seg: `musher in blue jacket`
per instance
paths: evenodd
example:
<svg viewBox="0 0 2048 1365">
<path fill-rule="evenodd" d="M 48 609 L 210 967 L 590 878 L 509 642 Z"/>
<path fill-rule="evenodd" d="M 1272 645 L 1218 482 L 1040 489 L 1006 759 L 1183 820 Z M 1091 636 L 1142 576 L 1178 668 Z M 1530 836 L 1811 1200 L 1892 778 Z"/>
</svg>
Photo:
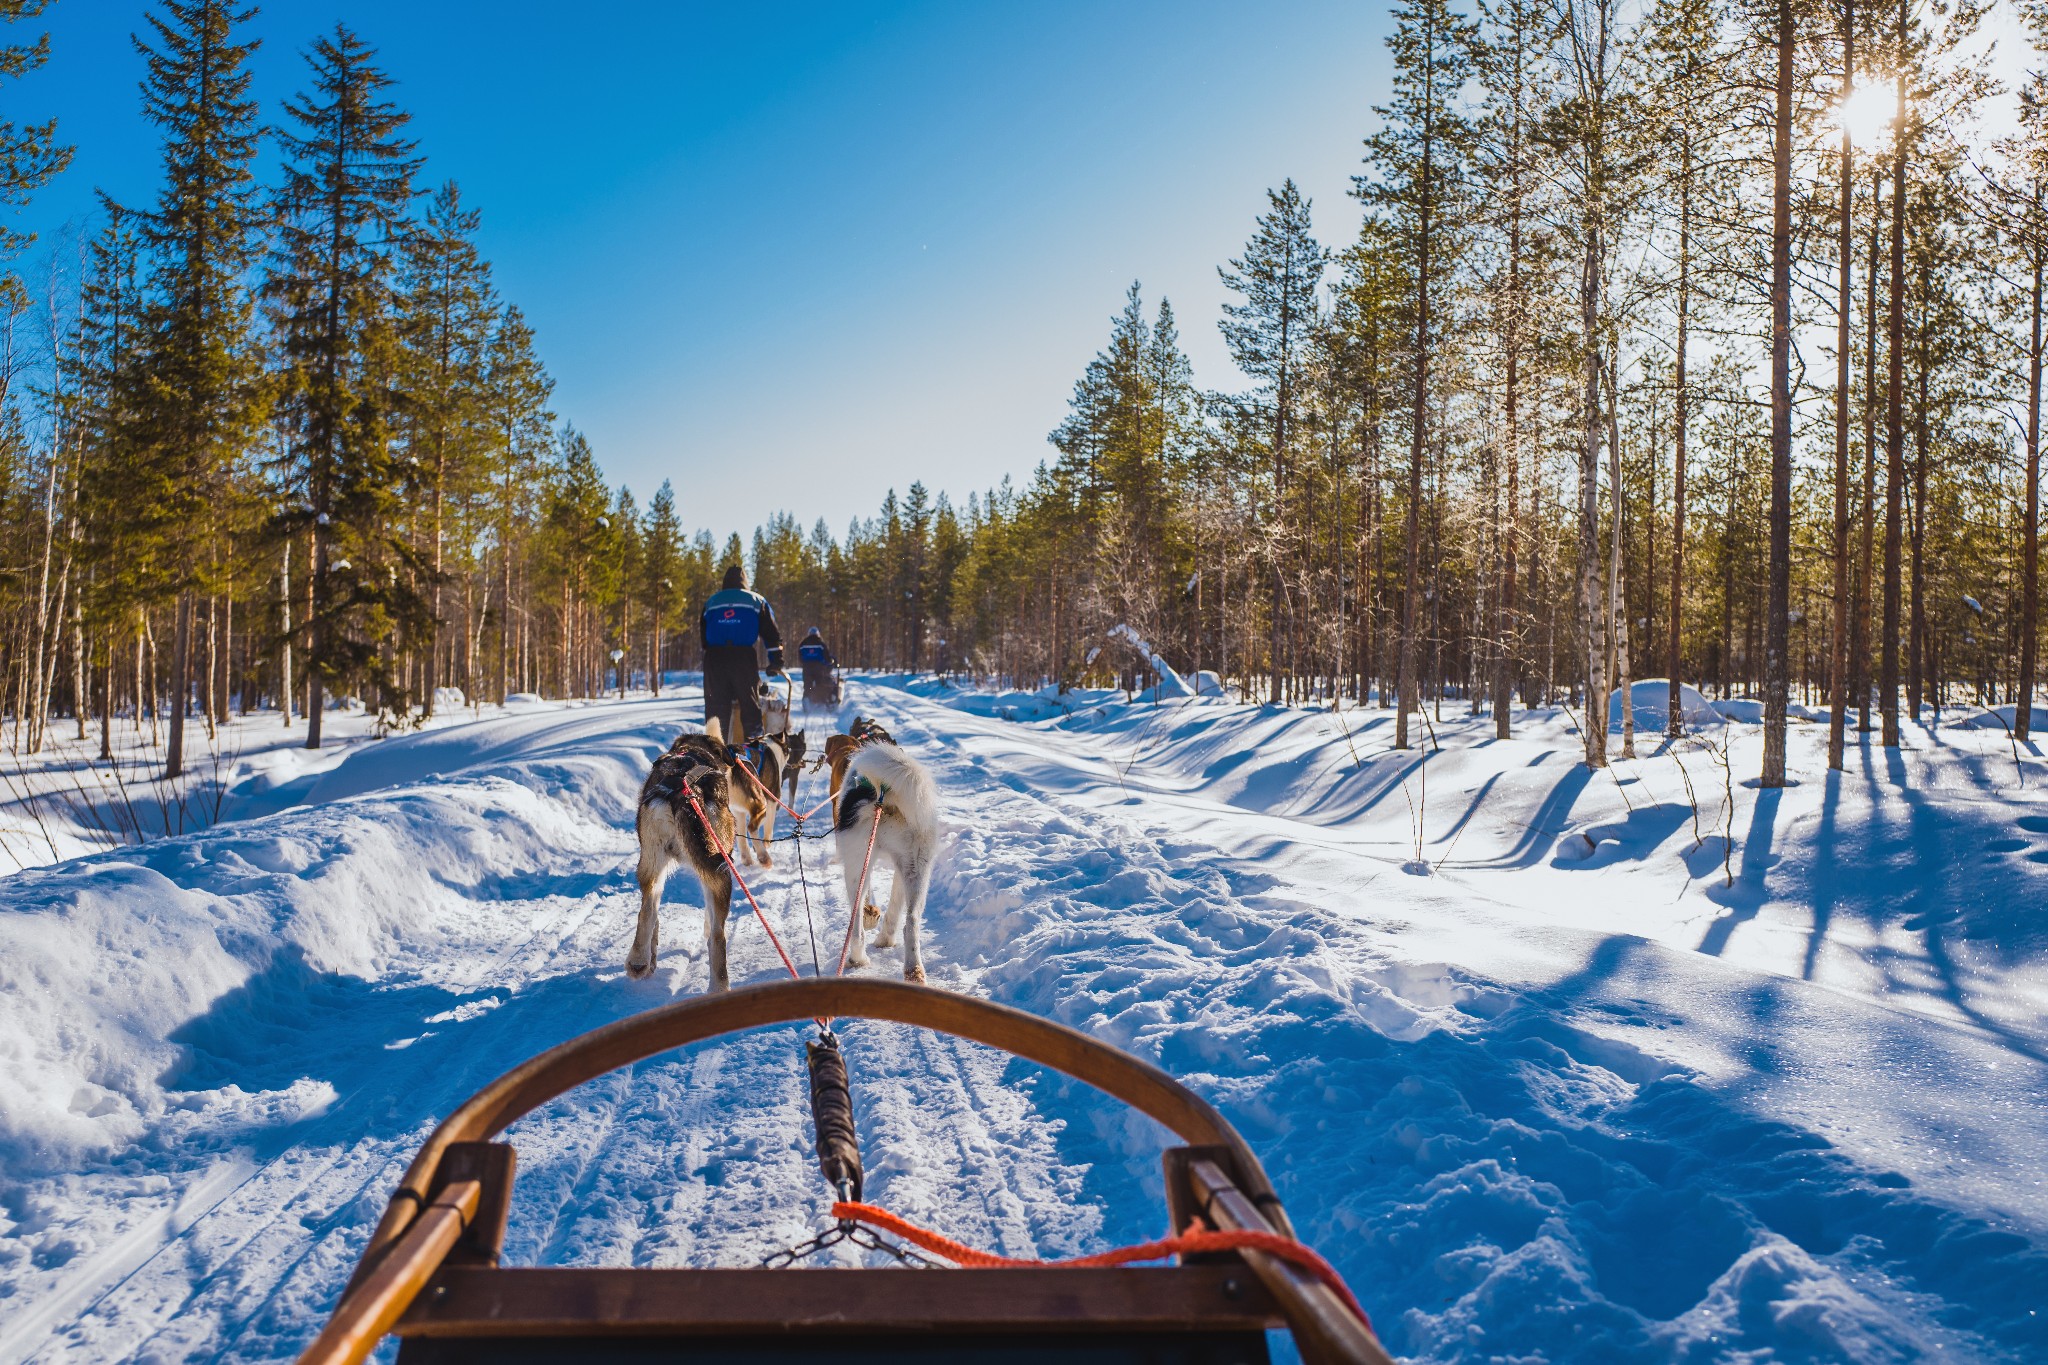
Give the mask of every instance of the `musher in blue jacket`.
<svg viewBox="0 0 2048 1365">
<path fill-rule="evenodd" d="M 783 671 L 782 640 L 770 606 L 764 597 L 748 589 L 743 568 L 734 564 L 726 569 L 722 588 L 708 599 L 699 620 L 704 656 L 705 717 L 727 724 L 734 704 L 740 707 L 745 736 L 727 735 L 727 742 L 735 745 L 761 738 L 764 720 L 756 694 L 760 679 L 756 643 L 765 644 L 768 671 L 779 676 Z"/>
<path fill-rule="evenodd" d="M 817 627 L 813 626 L 799 643 L 798 652 L 803 678 L 805 700 L 812 704 L 837 704 L 839 699 L 837 681 L 834 673 L 836 661 Z"/>
</svg>

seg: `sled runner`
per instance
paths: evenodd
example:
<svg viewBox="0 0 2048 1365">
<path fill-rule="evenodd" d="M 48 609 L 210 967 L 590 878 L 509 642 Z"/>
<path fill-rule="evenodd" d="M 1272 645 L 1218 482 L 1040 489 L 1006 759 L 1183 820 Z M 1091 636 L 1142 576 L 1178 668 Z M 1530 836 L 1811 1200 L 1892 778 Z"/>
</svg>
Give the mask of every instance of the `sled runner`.
<svg viewBox="0 0 2048 1365">
<path fill-rule="evenodd" d="M 1218 1111 L 1162 1071 L 1066 1027 L 1002 1006 L 922 986 L 843 977 L 791 981 L 687 1000 L 589 1032 L 519 1066 L 471 1097 L 428 1138 L 391 1199 L 336 1310 L 300 1365 L 342 1365 L 363 1360 L 388 1332 L 400 1337 L 399 1365 L 468 1365 L 472 1362 L 866 1362 L 1070 1360 L 1115 1365 L 1233 1365 L 1267 1360 L 1265 1329 L 1288 1328 L 1307 1362 L 1390 1362 L 1341 1280 L 1298 1240 L 1256 1157 Z M 1166 1198 L 1174 1239 L 1063 1265 L 1009 1261 L 970 1250 L 861 1202 L 859 1156 L 843 1062 L 829 1030 L 809 1050 L 820 1165 L 838 1191 L 835 1228 L 752 1269 L 501 1268 L 498 1264 L 515 1174 L 514 1148 L 495 1139 L 514 1121 L 585 1081 L 652 1055 L 743 1029 L 832 1017 L 890 1020 L 973 1040 L 1071 1075 L 1138 1109 L 1189 1143 L 1164 1152 Z M 938 1266 L 937 1257 L 977 1269 L 778 1269 L 839 1240 L 884 1252 L 909 1265 Z M 1178 1264 L 1143 1267 L 1099 1263 L 1172 1255 Z M 875 1235 L 876 1227 L 922 1251 Z"/>
</svg>

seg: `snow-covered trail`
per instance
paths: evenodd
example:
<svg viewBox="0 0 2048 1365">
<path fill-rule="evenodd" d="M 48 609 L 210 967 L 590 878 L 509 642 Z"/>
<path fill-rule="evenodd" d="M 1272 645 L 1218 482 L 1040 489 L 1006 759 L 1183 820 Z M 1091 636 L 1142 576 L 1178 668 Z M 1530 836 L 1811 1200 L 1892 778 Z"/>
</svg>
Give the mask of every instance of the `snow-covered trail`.
<svg viewBox="0 0 2048 1365">
<path fill-rule="evenodd" d="M 1396 1353 L 1428 1360 L 2024 1360 L 2048 1351 L 2048 1198 L 2040 1183 L 2048 1072 L 2003 995 L 1957 1017 L 1888 1002 L 1844 963 L 1806 977 L 1771 958 L 1767 902 L 1686 908 L 1668 800 L 1637 817 L 1535 742 L 1439 777 L 1426 878 L 1402 871 L 1415 854 L 1392 754 L 1352 767 L 1324 719 L 1238 707 L 1182 724 L 1032 725 L 975 717 L 892 688 L 856 687 L 849 708 L 879 716 L 939 777 L 951 832 L 927 921 L 931 980 L 1059 1018 L 1163 1064 L 1218 1101 L 1261 1152 L 1299 1224 L 1351 1277 Z M 543 711 L 364 746 L 270 817 L 8 878 L 0 937 L 0 1360 L 287 1360 L 317 1326 L 402 1166 L 436 1118 L 493 1075 L 575 1033 L 703 987 L 695 882 L 671 881 L 661 970 L 627 983 L 632 801 L 651 757 L 700 709 L 690 692 L 664 700 Z M 745 1263 L 815 1230 L 824 1196 L 811 1162 L 797 1029 L 773 1029 L 653 1060 L 592 1083 L 515 1127 L 522 1163 L 507 1260 L 598 1265 Z M 846 1027 L 872 1198 L 963 1239 L 1017 1254 L 1067 1254 L 1159 1233 L 1158 1130 L 1084 1089 L 977 1047 L 889 1025 Z M 809 959 L 786 846 L 756 891 L 799 960 Z M 735 983 L 782 973 L 757 924 L 735 915 Z M 1565 827 L 1628 835 L 1582 868 L 1546 860 Z M 807 851 L 822 938 L 843 925 L 837 866 Z"/>
</svg>

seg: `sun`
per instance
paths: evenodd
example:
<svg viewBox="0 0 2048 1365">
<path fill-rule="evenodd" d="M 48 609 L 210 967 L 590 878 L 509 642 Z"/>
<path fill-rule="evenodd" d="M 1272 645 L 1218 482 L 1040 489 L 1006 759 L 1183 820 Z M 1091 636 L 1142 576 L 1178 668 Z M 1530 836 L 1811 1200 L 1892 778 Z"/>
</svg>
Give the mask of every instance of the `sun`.
<svg viewBox="0 0 2048 1365">
<path fill-rule="evenodd" d="M 1873 78 L 1855 86 L 1847 96 L 1836 104 L 1829 122 L 1838 130 L 1847 130 L 1855 147 L 1867 150 L 1879 148 L 1889 142 L 1896 110 L 1896 94 L 1888 83 Z"/>
</svg>

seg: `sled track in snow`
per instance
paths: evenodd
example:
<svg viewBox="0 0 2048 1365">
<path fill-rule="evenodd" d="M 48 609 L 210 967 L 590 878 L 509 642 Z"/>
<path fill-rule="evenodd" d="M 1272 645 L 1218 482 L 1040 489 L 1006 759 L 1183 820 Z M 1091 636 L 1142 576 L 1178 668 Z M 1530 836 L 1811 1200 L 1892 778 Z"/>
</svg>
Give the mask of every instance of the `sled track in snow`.
<svg viewBox="0 0 2048 1365">
<path fill-rule="evenodd" d="M 364 1113 L 382 1107 L 395 1095 L 422 1092 L 440 1057 L 413 1047 L 396 1047 L 375 1074 L 304 1123 L 305 1135 L 257 1161 L 238 1154 L 223 1157 L 178 1204 L 135 1230 L 131 1242 L 85 1266 L 36 1316 L 19 1320 L 0 1344 L 0 1359 L 17 1350 L 25 1360 L 122 1359 L 169 1351 L 168 1357 L 236 1359 L 237 1343 L 258 1331 L 281 1288 L 305 1267 L 346 1217 L 380 1205 L 429 1125 L 352 1143 L 346 1138 Z M 609 938 L 604 901 L 597 899 L 558 908 L 491 961 L 473 964 L 456 992 L 481 994 L 495 983 L 530 980 L 580 937 Z M 504 1040 L 463 1069 L 479 1083 L 524 1057 L 517 1038 Z M 596 1026 L 614 1014 L 593 994 L 578 1030 Z"/>
</svg>

